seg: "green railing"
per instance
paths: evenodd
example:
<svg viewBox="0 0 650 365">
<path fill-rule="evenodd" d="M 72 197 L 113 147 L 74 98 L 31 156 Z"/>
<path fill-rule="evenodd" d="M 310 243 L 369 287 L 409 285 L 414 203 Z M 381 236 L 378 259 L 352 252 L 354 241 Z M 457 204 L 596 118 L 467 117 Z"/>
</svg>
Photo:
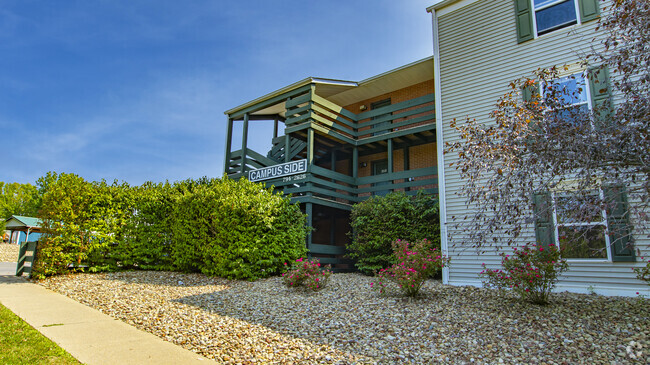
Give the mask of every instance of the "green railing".
<svg viewBox="0 0 650 365">
<path fill-rule="evenodd" d="M 313 93 L 308 93 L 286 101 L 286 108 L 285 133 L 291 133 L 308 128 L 313 128 L 318 131 L 354 145 L 360 145 L 416 132 L 413 128 L 428 130 L 434 128 L 435 116 L 434 94 L 430 94 L 420 97 L 357 114 L 351 112 Z"/>
</svg>

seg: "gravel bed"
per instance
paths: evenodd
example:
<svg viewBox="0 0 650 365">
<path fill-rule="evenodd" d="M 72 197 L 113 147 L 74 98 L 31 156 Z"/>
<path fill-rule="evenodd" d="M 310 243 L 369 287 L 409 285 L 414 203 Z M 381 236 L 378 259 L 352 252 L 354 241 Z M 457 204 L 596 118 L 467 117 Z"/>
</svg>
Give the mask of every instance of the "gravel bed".
<svg viewBox="0 0 650 365">
<path fill-rule="evenodd" d="M 316 363 L 349 364 L 437 363 L 612 364 L 650 363 L 650 300 L 639 298 L 626 298 L 564 293 L 553 294 L 551 306 L 538 306 L 519 302 L 508 293 L 478 288 L 445 286 L 436 281 L 428 281 L 420 298 L 412 300 L 394 296 L 381 297 L 368 289 L 372 278 L 357 274 L 334 274 L 328 287 L 317 294 L 285 288 L 278 277 L 253 282 L 232 281 L 195 274 L 138 271 L 104 274 L 81 274 L 51 278 L 41 282 L 42 285 L 160 337 L 224 364 L 311 364 Z"/>
<path fill-rule="evenodd" d="M 14 244 L 10 244 L 0 243 L 0 262 L 17 262 L 18 259 L 19 245 Z"/>
</svg>

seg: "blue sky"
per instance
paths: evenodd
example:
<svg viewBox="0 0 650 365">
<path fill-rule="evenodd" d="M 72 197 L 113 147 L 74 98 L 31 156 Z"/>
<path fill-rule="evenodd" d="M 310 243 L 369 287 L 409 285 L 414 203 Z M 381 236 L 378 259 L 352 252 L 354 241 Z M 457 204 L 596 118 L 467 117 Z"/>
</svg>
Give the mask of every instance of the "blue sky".
<svg viewBox="0 0 650 365">
<path fill-rule="evenodd" d="M 4 161 L 0 170 L 0 181 L 31 183 L 48 171 L 76 173 L 89 180 L 122 180 L 132 184 L 222 175 L 226 120 L 224 111 L 309 76 L 353 80 L 360 80 L 432 55 L 431 18 L 425 9 L 433 0 L 261 1 L 188 0 L 182 1 L 156 0 L 65 0 L 59 1 L 3 0 L 0 4 L 0 131 Z"/>
</svg>

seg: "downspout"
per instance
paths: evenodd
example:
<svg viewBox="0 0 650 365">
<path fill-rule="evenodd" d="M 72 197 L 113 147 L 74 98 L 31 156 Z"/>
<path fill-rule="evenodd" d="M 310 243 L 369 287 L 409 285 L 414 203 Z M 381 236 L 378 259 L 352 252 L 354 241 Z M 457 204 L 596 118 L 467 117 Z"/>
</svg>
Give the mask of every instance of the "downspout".
<svg viewBox="0 0 650 365">
<path fill-rule="evenodd" d="M 446 199 L 445 176 L 444 146 L 443 129 L 443 117 L 442 102 L 441 85 L 439 43 L 438 36 L 438 23 L 435 9 L 431 8 L 427 10 L 432 14 L 433 55 L 434 57 L 434 86 L 435 98 L 436 132 L 437 155 L 438 173 L 438 186 L 440 214 L 441 246 L 442 255 L 449 256 L 447 225 Z M 443 284 L 449 284 L 450 268 L 444 266 L 442 276 Z"/>
</svg>

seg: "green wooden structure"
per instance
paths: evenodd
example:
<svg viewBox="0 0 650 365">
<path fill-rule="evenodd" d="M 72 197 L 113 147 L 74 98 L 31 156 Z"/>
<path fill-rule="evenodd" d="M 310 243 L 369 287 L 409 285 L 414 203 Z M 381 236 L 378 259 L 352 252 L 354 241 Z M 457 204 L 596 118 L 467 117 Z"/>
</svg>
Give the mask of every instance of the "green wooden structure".
<svg viewBox="0 0 650 365">
<path fill-rule="evenodd" d="M 354 113 L 342 106 L 375 97 L 377 84 L 383 85 L 382 90 L 405 88 L 403 80 L 409 78 L 421 82 L 432 76 L 433 65 L 430 58 L 358 83 L 336 80 L 309 78 L 226 112 L 228 118 L 224 173 L 235 180 L 246 176 L 253 170 L 304 159 L 308 162 L 306 173 L 269 179 L 263 182 L 291 196 L 292 201 L 299 203 L 308 216 L 308 223 L 317 229 L 308 238 L 307 246 L 312 256 L 319 257 L 321 262 L 345 266 L 351 263 L 344 257 L 349 231 L 349 214 L 352 204 L 362 201 L 375 194 L 398 189 L 412 195 L 422 189 L 437 195 L 437 172 L 434 155 L 429 167 L 409 169 L 409 150 L 416 146 L 435 143 L 436 139 L 433 89 L 429 94 L 393 104 Z M 271 149 L 267 152 L 257 151 L 249 143 L 250 122 L 262 120 L 274 123 Z M 372 156 L 384 156 L 387 172 L 371 176 L 359 176 L 360 161 Z M 242 136 L 241 149 L 232 150 L 234 123 L 241 123 Z M 402 171 L 394 171 L 396 151 L 400 151 Z M 283 124 L 284 134 L 279 134 Z"/>
<path fill-rule="evenodd" d="M 37 241 L 25 241 L 20 244 L 18 261 L 16 271 L 16 276 L 21 276 L 25 273 L 31 276 L 32 267 L 36 254 Z"/>
<path fill-rule="evenodd" d="M 41 221 L 37 218 L 14 215 L 5 222 L 6 229 L 12 231 L 12 239 L 15 232 L 25 232 L 25 240 L 20 243 L 18 259 L 16 271 L 16 276 L 22 276 L 23 273 L 30 275 L 36 253 L 37 241 L 29 241 L 30 233 L 41 233 Z"/>
</svg>

